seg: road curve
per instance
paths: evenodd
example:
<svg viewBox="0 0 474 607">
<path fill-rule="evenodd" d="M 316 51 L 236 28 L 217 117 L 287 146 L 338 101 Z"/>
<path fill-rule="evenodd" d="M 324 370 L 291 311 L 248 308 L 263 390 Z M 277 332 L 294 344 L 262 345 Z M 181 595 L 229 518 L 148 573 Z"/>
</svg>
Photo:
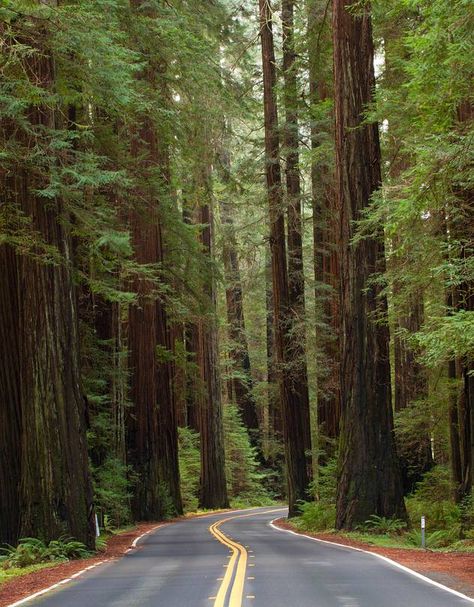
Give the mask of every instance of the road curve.
<svg viewBox="0 0 474 607">
<path fill-rule="evenodd" d="M 25 603 L 25 607 L 464 607 L 473 605 L 474 601 L 458 596 L 418 578 L 375 556 L 343 547 L 321 543 L 270 528 L 269 522 L 284 513 L 273 508 L 261 508 L 250 511 L 232 512 L 186 520 L 164 526 L 142 539 L 137 548 L 119 560 L 104 564 L 76 579 L 38 598 Z"/>
</svg>

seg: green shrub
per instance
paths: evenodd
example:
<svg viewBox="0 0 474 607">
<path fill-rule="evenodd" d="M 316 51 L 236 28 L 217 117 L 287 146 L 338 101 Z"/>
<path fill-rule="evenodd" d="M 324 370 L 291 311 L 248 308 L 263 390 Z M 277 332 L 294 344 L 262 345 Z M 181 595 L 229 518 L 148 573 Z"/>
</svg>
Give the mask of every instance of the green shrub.
<svg viewBox="0 0 474 607">
<path fill-rule="evenodd" d="M 200 457 L 199 434 L 193 430 L 187 427 L 178 429 L 179 460 L 181 491 L 183 506 L 185 511 L 195 511 L 198 507 L 199 477 L 200 479 Z"/>
<path fill-rule="evenodd" d="M 36 538 L 21 538 L 17 547 L 9 546 L 0 550 L 0 566 L 4 569 L 29 567 L 27 566 L 46 562 L 63 561 L 78 558 L 86 558 L 92 554 L 85 546 L 84 544 L 66 536 L 62 536 L 57 540 L 52 540 L 47 544 L 41 540 Z"/>
<path fill-rule="evenodd" d="M 318 495 L 319 501 L 325 503 L 332 504 L 336 503 L 337 474 L 337 455 L 327 461 L 326 465 L 319 467 L 318 476 L 317 480 L 313 481 L 310 486 L 310 491 L 312 495 Z"/>
<path fill-rule="evenodd" d="M 432 549 L 447 547 L 457 540 L 457 535 L 455 530 L 437 530 L 430 533 L 426 533 L 425 539 L 426 547 Z M 405 534 L 405 540 L 409 544 L 420 548 L 422 544 L 421 529 L 415 529 Z"/>
<path fill-rule="evenodd" d="M 461 528 L 462 512 L 460 506 L 455 504 L 452 498 L 453 486 L 449 469 L 443 465 L 438 465 L 424 476 L 423 480 L 418 484 L 414 493 L 405 500 L 412 528 L 417 529 L 420 525 L 420 518 L 425 515 L 427 528 L 431 531 L 440 530 L 448 530 L 459 536 Z"/>
<path fill-rule="evenodd" d="M 237 406 L 233 404 L 225 404 L 223 417 L 224 425 L 225 449 L 226 475 L 229 498 L 244 506 L 265 505 L 271 502 L 271 497 L 265 487 L 269 483 L 265 483 L 267 472 L 258 470 L 258 463 L 256 457 L 256 450 L 251 446 L 248 432 L 243 423 Z"/>
<path fill-rule="evenodd" d="M 389 518 L 372 514 L 364 524 L 357 527 L 357 530 L 365 531 L 370 533 L 383 534 L 398 534 L 407 527 L 406 522 L 402 520 L 394 518 Z"/>
<path fill-rule="evenodd" d="M 102 513 L 104 521 L 107 516 L 107 527 L 109 531 L 116 527 L 120 527 L 131 522 L 130 502 L 131 496 L 131 487 L 133 480 L 130 467 L 125 465 L 118 459 L 114 457 L 109 457 L 99 466 L 93 470 L 94 487 L 96 504 L 98 511 Z"/>
<path fill-rule="evenodd" d="M 303 502 L 300 506 L 301 514 L 296 521 L 297 526 L 303 530 L 314 531 L 323 531 L 330 530 L 334 528 L 336 514 L 335 505 L 324 503 L 320 501 L 315 502 Z"/>
</svg>

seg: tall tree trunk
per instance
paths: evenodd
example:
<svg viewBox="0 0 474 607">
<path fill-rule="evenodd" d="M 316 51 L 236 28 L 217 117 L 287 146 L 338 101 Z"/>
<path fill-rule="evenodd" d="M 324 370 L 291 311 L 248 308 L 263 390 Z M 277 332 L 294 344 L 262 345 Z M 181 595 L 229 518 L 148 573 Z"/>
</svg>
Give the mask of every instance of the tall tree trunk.
<svg viewBox="0 0 474 607">
<path fill-rule="evenodd" d="M 304 426 L 307 419 L 302 409 L 289 367 L 292 361 L 294 346 L 291 330 L 292 326 L 290 312 L 288 272 L 287 268 L 283 200 L 279 154 L 278 118 L 275 86 L 276 82 L 274 49 L 271 12 L 268 0 L 259 0 L 260 28 L 264 90 L 266 177 L 269 207 L 270 237 L 273 291 L 274 319 L 274 339 L 282 414 L 287 480 L 287 494 L 289 506 L 289 516 L 294 516 L 298 511 L 298 501 L 308 499 L 309 476 L 306 463 L 305 444 L 308 429 Z"/>
<path fill-rule="evenodd" d="M 243 293 L 237 249 L 237 244 L 231 204 L 228 200 L 221 198 L 220 203 L 220 209 L 223 232 L 223 252 L 224 272 L 226 284 L 226 302 L 227 318 L 230 344 L 229 351 L 229 356 L 231 360 L 231 378 L 229 382 L 230 398 L 235 401 L 241 413 L 242 420 L 249 433 L 251 444 L 260 450 L 260 442 L 258 434 L 259 426 L 255 402 L 252 392 L 252 382 L 250 360 L 245 325 L 243 302 Z M 221 150 L 219 162 L 224 183 L 230 184 L 230 161 L 227 151 Z"/>
<path fill-rule="evenodd" d="M 138 298 L 138 304 L 130 306 L 128 331 L 131 398 L 133 405 L 128 416 L 128 434 L 130 462 L 139 476 L 132 502 L 132 510 L 137 520 L 157 520 L 166 516 L 182 512 L 179 478 L 177 425 L 172 390 L 172 374 L 170 329 L 164 304 L 155 284 L 150 279 L 138 278 L 134 285 Z M 140 163 L 142 184 L 137 192 L 135 204 L 130 213 L 130 223 L 135 260 L 143 264 L 154 264 L 159 268 L 164 262 L 164 249 L 160 203 L 157 197 L 170 193 L 169 152 L 157 127 L 148 116 L 143 115 L 138 129 L 132 139 L 132 154 Z M 166 86 L 163 75 L 165 67 L 162 61 L 152 57 L 139 77 L 153 87 L 159 87 L 167 98 Z M 154 11 L 142 0 L 131 0 L 138 17 L 155 18 Z"/>
<path fill-rule="evenodd" d="M 215 273 L 212 267 L 213 253 L 213 219 L 211 207 L 210 177 L 207 170 L 203 170 L 202 185 L 206 202 L 199 209 L 199 223 L 204 226 L 201 232 L 201 241 L 204 253 L 209 258 L 209 276 L 206 281 L 205 291 L 211 305 L 211 313 L 210 318 L 199 322 L 197 340 L 197 361 L 201 376 L 201 387 L 199 399 L 198 415 L 201 444 L 201 471 L 199 505 L 203 508 L 225 508 L 229 506 L 226 482 L 221 392 L 217 327 L 215 315 L 216 311 L 216 296 Z"/>
<path fill-rule="evenodd" d="M 67 228 L 69 216 L 60 199 L 46 200 L 35 193 L 46 185 L 48 177 L 37 170 L 15 163 L 5 193 L 5 202 L 29 219 L 33 234 L 58 253 L 57 262 L 47 264 L 26 254 L 15 253 L 3 244 L 0 254 L 2 303 L 10 302 L 0 315 L 0 334 L 7 336 L 7 344 L 12 347 L 11 360 L 7 362 L 1 356 L 0 402 L 11 409 L 6 428 L 1 429 L 12 449 L 0 469 L 5 474 L 4 464 L 11 467 L 6 497 L 11 507 L 18 499 L 17 514 L 6 513 L 12 525 L 11 530 L 0 534 L 14 540 L 22 536 L 40 537 L 47 541 L 64 534 L 72 536 L 92 548 L 95 542 L 92 491 L 89 475 L 86 442 L 85 402 L 80 382 L 76 296 L 72 278 L 70 236 Z M 43 31 L 39 43 L 33 38 L 28 42 L 33 51 L 25 60 L 25 72 L 33 83 L 51 95 L 55 86 L 55 65 L 47 45 L 48 31 Z M 44 145 L 50 132 L 58 128 L 56 111 L 46 106 L 30 107 L 25 116 L 33 133 L 23 134 L 20 126 L 13 135 L 28 155 L 31 145 Z M 2 124 L 3 135 L 7 135 L 8 125 Z"/>
<path fill-rule="evenodd" d="M 283 50 L 284 100 L 286 116 L 284 134 L 284 144 L 286 155 L 285 175 L 286 179 L 288 250 L 288 273 L 289 319 L 291 323 L 292 344 L 290 377 L 292 381 L 291 389 L 294 393 L 293 398 L 298 402 L 301 412 L 303 433 L 302 437 L 304 450 L 308 455 L 307 459 L 308 475 L 312 476 L 311 435 L 310 410 L 306 353 L 305 300 L 305 284 L 304 280 L 301 187 L 299 168 L 299 140 L 297 76 L 295 60 L 296 56 L 294 45 L 294 0 L 282 0 Z"/>
<path fill-rule="evenodd" d="M 7 245 L 1 245 L 0 250 L 0 338 L 2 346 L 0 350 L 0 511 L 0 543 L 15 544 L 19 536 L 20 516 L 21 443 L 22 412 L 21 407 L 20 354 L 19 302 L 18 259 L 13 250 Z M 3 192 L 8 191 L 8 187 L 4 183 Z"/>
<path fill-rule="evenodd" d="M 336 245 L 336 216 L 333 171 L 322 161 L 315 158 L 311 166 L 311 178 L 313 221 L 313 243 L 316 315 L 316 345 L 322 368 L 318 369 L 318 388 L 317 392 L 318 408 L 318 424 L 321 447 L 328 454 L 334 453 L 333 440 L 324 444 L 324 439 L 335 439 L 339 436 L 340 408 L 339 377 L 340 371 L 339 348 L 339 270 L 338 253 Z M 320 151 L 324 137 L 333 138 L 333 129 L 317 120 L 317 106 L 331 97 L 330 84 L 331 75 L 327 64 L 326 47 L 331 45 L 329 24 L 331 11 L 327 0 L 308 0 L 308 43 L 309 61 L 311 133 L 311 146 L 314 157 Z"/>
<path fill-rule="evenodd" d="M 460 492 L 464 497 L 472 494 L 474 471 L 474 358 L 472 354 L 464 356 L 460 361 L 462 384 L 459 406 L 460 440 L 462 463 L 462 483 L 460 487 Z M 466 189 L 459 188 L 458 195 L 460 203 L 458 212 L 456 216 L 456 234 L 462 241 L 462 245 L 460 257 L 466 266 L 472 261 L 472 245 L 474 241 L 474 196 L 473 187 Z M 474 282 L 466 278 L 457 288 L 457 299 L 458 307 L 469 312 L 474 312 Z M 472 130 L 474 119 L 474 106 L 471 101 L 467 100 L 460 104 L 457 113 L 460 129 L 467 133 Z"/>
<path fill-rule="evenodd" d="M 358 15 L 351 12 L 355 1 L 346 6 L 346 0 L 333 0 L 333 18 L 336 154 L 336 192 L 340 222 L 339 227 L 341 274 L 341 389 L 342 415 L 336 527 L 350 529 L 373 514 L 382 516 L 406 518 L 401 481 L 393 434 L 393 418 L 391 402 L 389 354 L 389 334 L 387 325 L 376 321 L 386 317 L 386 300 L 380 296 L 378 287 L 369 283 L 370 276 L 385 269 L 383 234 L 352 244 L 353 222 L 361 218 L 361 213 L 368 205 L 371 195 L 380 185 L 380 150 L 377 124 L 363 125 L 364 111 L 373 98 L 374 90 L 373 45 L 369 8 L 358 9 Z"/>
</svg>

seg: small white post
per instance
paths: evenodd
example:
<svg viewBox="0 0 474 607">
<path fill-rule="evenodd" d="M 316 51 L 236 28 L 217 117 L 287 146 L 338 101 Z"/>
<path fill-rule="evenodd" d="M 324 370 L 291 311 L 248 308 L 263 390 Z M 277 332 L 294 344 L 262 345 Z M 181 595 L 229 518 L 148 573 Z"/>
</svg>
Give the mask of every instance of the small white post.
<svg viewBox="0 0 474 607">
<path fill-rule="evenodd" d="M 96 533 L 96 537 L 99 537 L 100 535 L 100 531 L 98 517 L 97 513 L 95 513 L 95 519 Z"/>
<path fill-rule="evenodd" d="M 424 514 L 421 518 L 421 540 L 422 548 L 425 549 L 426 547 L 426 540 L 425 536 L 426 520 Z"/>
</svg>

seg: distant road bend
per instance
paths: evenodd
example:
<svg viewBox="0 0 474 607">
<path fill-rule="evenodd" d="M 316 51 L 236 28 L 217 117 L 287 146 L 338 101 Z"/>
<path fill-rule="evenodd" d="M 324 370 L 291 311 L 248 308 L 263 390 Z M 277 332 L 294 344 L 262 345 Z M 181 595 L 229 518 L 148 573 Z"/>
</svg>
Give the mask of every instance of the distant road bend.
<svg viewBox="0 0 474 607">
<path fill-rule="evenodd" d="M 274 529 L 268 523 L 285 513 L 283 509 L 260 508 L 247 511 L 229 512 L 191 519 L 164 526 L 143 538 L 136 549 L 119 560 L 104 564 L 63 586 L 25 604 L 34 607 L 466 607 L 474 602 L 436 586 L 372 555 L 341 547 L 318 542 Z"/>
</svg>

